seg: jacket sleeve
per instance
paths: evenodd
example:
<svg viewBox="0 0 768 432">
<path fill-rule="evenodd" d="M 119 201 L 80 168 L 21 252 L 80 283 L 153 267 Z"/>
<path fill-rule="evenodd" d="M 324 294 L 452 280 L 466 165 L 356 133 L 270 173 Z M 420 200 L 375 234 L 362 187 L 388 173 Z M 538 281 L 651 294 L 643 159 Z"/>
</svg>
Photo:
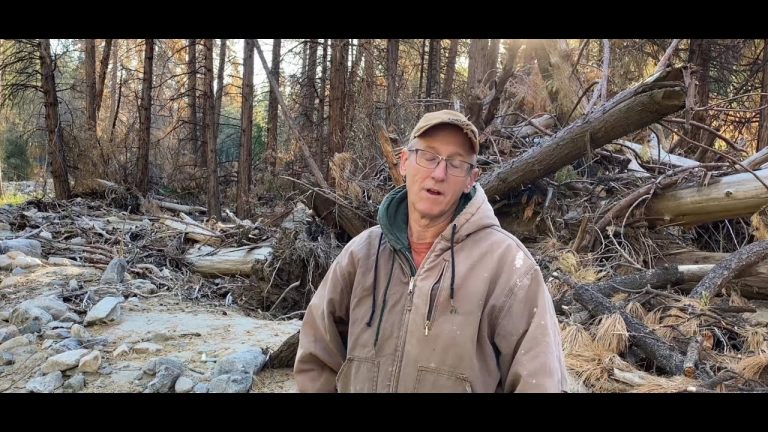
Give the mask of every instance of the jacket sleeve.
<svg viewBox="0 0 768 432">
<path fill-rule="evenodd" d="M 501 384 L 503 392 L 565 392 L 567 388 L 567 379 L 559 327 L 552 300 L 539 268 L 535 263 L 530 263 L 526 272 L 510 288 L 510 294 L 498 318 L 494 341 L 500 352 L 499 361 L 501 372 Z"/>
<path fill-rule="evenodd" d="M 350 298 L 355 277 L 357 264 L 351 252 L 353 248 L 354 239 L 344 249 L 330 267 L 306 310 L 300 332 L 297 354 L 294 366 L 294 378 L 299 392 L 336 392 L 336 376 L 346 357 L 346 348 Z"/>
</svg>

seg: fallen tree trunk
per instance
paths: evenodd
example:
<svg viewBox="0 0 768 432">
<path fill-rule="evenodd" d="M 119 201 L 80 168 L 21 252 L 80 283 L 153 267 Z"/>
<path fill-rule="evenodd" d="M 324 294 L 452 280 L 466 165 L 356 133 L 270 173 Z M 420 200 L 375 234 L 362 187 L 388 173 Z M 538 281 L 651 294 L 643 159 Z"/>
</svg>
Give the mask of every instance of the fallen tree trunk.
<svg viewBox="0 0 768 432">
<path fill-rule="evenodd" d="M 651 161 L 656 164 L 665 164 L 674 167 L 679 167 L 696 166 L 700 165 L 700 162 L 683 157 L 671 154 L 655 145 L 649 147 L 649 156 Z M 632 149 L 642 155 L 644 147 L 643 145 L 623 140 L 616 140 L 616 142 Z"/>
<path fill-rule="evenodd" d="M 556 172 L 560 168 L 573 162 L 588 152 L 601 147 L 632 132 L 655 122 L 683 108 L 685 103 L 685 87 L 677 82 L 647 82 L 637 87 L 622 92 L 592 114 L 579 120 L 558 133 L 545 143 L 529 150 L 518 158 L 507 162 L 488 176 L 481 179 L 480 183 L 490 199 L 497 200 L 507 193 L 540 178 Z"/>
<path fill-rule="evenodd" d="M 209 246 L 201 245 L 197 245 L 188 251 L 184 257 L 185 261 L 191 266 L 192 270 L 200 274 L 210 276 L 242 275 L 247 276 L 253 274 L 254 268 L 254 264 L 268 260 L 272 253 L 272 247 L 263 245 L 216 249 Z"/>
<path fill-rule="evenodd" d="M 744 268 L 735 275 L 733 282 L 738 283 L 739 287 L 739 292 L 742 297 L 752 300 L 768 300 L 768 260 Z M 708 268 L 707 273 L 717 264 L 731 255 L 727 253 L 693 251 L 684 251 L 679 253 L 665 255 L 664 258 L 667 263 L 671 265 L 677 265 L 680 267 L 694 267 L 681 265 L 684 263 L 697 265 L 702 268 Z M 680 287 L 682 292 L 690 292 L 695 287 L 691 284 L 703 279 L 703 276 L 697 280 L 692 279 L 683 286 Z"/>
<path fill-rule="evenodd" d="M 148 200 L 154 204 L 158 205 L 160 207 L 171 210 L 186 213 L 207 212 L 207 209 L 203 207 L 182 205 L 174 203 L 152 199 Z"/>
<path fill-rule="evenodd" d="M 768 203 L 768 190 L 750 173 L 741 173 L 718 178 L 711 179 L 706 186 L 686 184 L 660 191 L 651 198 L 645 208 L 645 219 L 652 225 L 680 225 L 691 226 L 725 219 L 750 216 Z M 762 180 L 768 182 L 768 169 L 754 171 Z"/>
<path fill-rule="evenodd" d="M 165 217 L 161 217 L 160 222 L 165 225 L 182 232 L 186 234 L 186 236 L 198 242 L 211 245 L 217 245 L 221 243 L 221 234 L 207 229 L 196 224 L 182 221 Z"/>
<path fill-rule="evenodd" d="M 762 261 L 768 256 L 768 241 L 759 241 L 745 246 L 737 251 L 732 253 L 729 257 L 718 263 L 694 289 L 689 296 L 690 298 L 701 299 L 706 296 L 711 297 L 719 293 L 723 286 L 733 278 L 735 274 L 744 269 Z"/>
<path fill-rule="evenodd" d="M 615 313 L 619 313 L 624 321 L 629 332 L 630 342 L 636 346 L 644 355 L 653 361 L 663 370 L 673 375 L 681 375 L 684 371 L 685 358 L 677 351 L 675 347 L 657 335 L 641 322 L 637 320 L 626 312 L 616 307 L 606 298 L 585 286 L 575 288 L 574 299 L 582 305 L 595 317 Z M 702 377 L 709 377 L 700 366 L 696 374 Z"/>
<path fill-rule="evenodd" d="M 294 365 L 298 347 L 300 332 L 297 332 L 284 341 L 281 345 L 275 352 L 270 354 L 266 367 L 269 368 L 292 368 Z"/>
</svg>

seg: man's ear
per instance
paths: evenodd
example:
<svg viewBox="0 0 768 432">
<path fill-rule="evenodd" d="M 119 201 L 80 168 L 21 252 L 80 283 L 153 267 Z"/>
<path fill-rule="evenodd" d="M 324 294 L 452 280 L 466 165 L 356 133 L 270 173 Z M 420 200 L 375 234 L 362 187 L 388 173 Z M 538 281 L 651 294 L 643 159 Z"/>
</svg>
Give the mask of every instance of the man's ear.
<svg viewBox="0 0 768 432">
<path fill-rule="evenodd" d="M 409 152 L 407 148 L 403 148 L 400 154 L 400 158 L 399 169 L 401 175 L 404 176 L 406 175 L 406 165 L 408 158 Z"/>
<path fill-rule="evenodd" d="M 479 177 L 480 171 L 478 168 L 473 168 L 468 178 L 467 184 L 465 188 L 464 189 L 464 193 L 468 193 L 475 184 L 477 181 Z"/>
</svg>

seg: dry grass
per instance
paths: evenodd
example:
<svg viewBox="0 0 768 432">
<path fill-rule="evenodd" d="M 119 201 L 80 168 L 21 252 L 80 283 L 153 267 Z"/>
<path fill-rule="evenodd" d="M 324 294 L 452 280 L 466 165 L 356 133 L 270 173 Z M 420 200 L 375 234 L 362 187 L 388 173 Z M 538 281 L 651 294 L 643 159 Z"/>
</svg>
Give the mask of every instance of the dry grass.
<svg viewBox="0 0 768 432">
<path fill-rule="evenodd" d="M 759 379 L 768 364 L 768 355 L 759 355 L 755 356 L 749 357 L 743 359 L 735 366 L 735 370 L 746 378 L 753 379 Z"/>
<path fill-rule="evenodd" d="M 740 306 L 752 306 L 748 300 L 741 296 L 740 291 L 735 288 L 731 290 L 729 301 L 729 305 Z"/>
<path fill-rule="evenodd" d="M 581 352 L 588 352 L 596 350 L 595 342 L 587 330 L 582 326 L 578 324 L 570 325 L 564 323 L 561 327 L 561 336 L 564 353 Z"/>
<path fill-rule="evenodd" d="M 612 378 L 614 368 L 626 371 L 630 371 L 634 370 L 630 365 L 623 360 L 616 354 L 597 349 L 578 352 L 573 352 L 566 355 L 566 366 L 568 370 L 572 372 L 587 386 L 595 392 L 627 392 L 631 387 Z"/>
<path fill-rule="evenodd" d="M 696 385 L 697 381 L 681 376 L 667 378 L 649 375 L 647 383 L 636 387 L 630 392 L 635 393 L 674 393 L 683 391 L 692 386 Z"/>
<path fill-rule="evenodd" d="M 620 354 L 624 352 L 628 349 L 629 341 L 629 337 L 626 325 L 620 314 L 615 313 L 608 316 L 601 316 L 595 330 L 595 342 L 598 348 L 615 354 Z"/>
<path fill-rule="evenodd" d="M 598 268 L 590 265 L 591 260 L 589 257 L 581 259 L 574 253 L 570 251 L 567 252 L 562 253 L 557 260 L 558 267 L 564 272 L 573 278 L 576 282 L 583 283 L 593 283 L 599 280 L 607 274 Z"/>
<path fill-rule="evenodd" d="M 751 327 L 746 329 L 742 334 L 745 339 L 744 348 L 743 346 L 742 352 L 750 352 L 759 354 L 763 353 L 768 333 L 765 329 Z"/>
<path fill-rule="evenodd" d="M 630 301 L 626 306 L 625 310 L 628 314 L 634 318 L 638 319 L 639 321 L 644 322 L 646 317 L 648 313 L 644 307 L 640 304 L 634 301 Z"/>
</svg>

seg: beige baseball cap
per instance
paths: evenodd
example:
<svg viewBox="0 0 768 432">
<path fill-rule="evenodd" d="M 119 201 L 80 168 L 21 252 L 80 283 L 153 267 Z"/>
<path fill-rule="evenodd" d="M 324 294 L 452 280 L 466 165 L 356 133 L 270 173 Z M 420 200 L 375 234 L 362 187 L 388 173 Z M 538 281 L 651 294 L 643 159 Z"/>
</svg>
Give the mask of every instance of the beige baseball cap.
<svg viewBox="0 0 768 432">
<path fill-rule="evenodd" d="M 419 136 L 434 126 L 441 124 L 450 124 L 460 127 L 468 136 L 473 145 L 475 155 L 479 153 L 479 134 L 475 126 L 461 113 L 451 110 L 440 110 L 442 111 L 431 112 L 424 115 L 415 126 L 410 136 L 411 140 Z"/>
</svg>

